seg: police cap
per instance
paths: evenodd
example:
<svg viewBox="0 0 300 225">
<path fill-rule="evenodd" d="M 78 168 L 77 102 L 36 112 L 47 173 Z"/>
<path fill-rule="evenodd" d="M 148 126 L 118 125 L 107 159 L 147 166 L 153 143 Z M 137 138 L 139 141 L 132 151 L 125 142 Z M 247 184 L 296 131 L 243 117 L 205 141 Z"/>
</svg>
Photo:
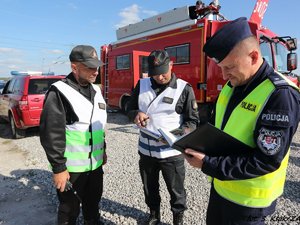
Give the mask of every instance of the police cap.
<svg viewBox="0 0 300 225">
<path fill-rule="evenodd" d="M 216 32 L 212 37 L 208 39 L 203 48 L 203 50 L 210 58 L 214 59 L 216 63 L 220 63 L 230 52 L 239 42 L 253 35 L 250 29 L 250 27 L 246 18 L 245 17 L 241 17 L 237 19 L 236 19 L 225 25 Z"/>
<path fill-rule="evenodd" d="M 148 57 L 148 74 L 149 76 L 153 76 L 158 75 L 165 74 L 168 72 L 169 68 L 170 59 L 168 53 L 164 50 L 153 50 Z"/>
<path fill-rule="evenodd" d="M 101 65 L 101 61 L 98 58 L 96 50 L 91 46 L 87 45 L 77 45 L 77 46 L 73 48 L 69 56 L 70 61 L 73 62 L 78 62 L 82 63 L 88 67 L 89 68 L 96 68 L 100 66 Z"/>
</svg>

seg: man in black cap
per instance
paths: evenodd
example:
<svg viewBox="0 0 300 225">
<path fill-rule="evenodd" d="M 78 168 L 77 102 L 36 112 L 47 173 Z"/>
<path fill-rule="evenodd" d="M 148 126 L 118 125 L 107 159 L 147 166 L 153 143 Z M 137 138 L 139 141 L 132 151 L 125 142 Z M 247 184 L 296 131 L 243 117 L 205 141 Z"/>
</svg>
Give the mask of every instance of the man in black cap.
<svg viewBox="0 0 300 225">
<path fill-rule="evenodd" d="M 100 64 L 96 51 L 93 47 L 85 45 L 79 45 L 74 47 L 70 54 L 71 67 L 72 71 L 64 80 L 54 83 L 46 94 L 45 100 L 40 122 L 40 140 L 45 151 L 53 172 L 53 180 L 56 188 L 59 201 L 58 216 L 57 225 L 65 224 L 74 225 L 80 212 L 80 206 L 82 203 L 82 211 L 85 225 L 96 225 L 101 224 L 99 210 L 99 203 L 102 195 L 103 187 L 103 171 L 102 167 L 106 162 L 105 143 L 104 130 L 107 118 L 106 109 L 106 104 L 103 98 L 99 87 L 92 84 L 95 80 L 98 74 L 98 68 Z"/>
<path fill-rule="evenodd" d="M 299 89 L 285 77 L 274 70 L 262 57 L 257 39 L 252 33 L 246 18 L 239 18 L 221 27 L 207 42 L 203 47 L 204 52 L 218 64 L 222 71 L 224 79 L 228 80 L 217 99 L 214 115 L 214 125 L 252 148 L 252 150 L 241 149 L 240 154 L 217 157 L 208 156 L 190 149 L 185 150 L 186 154 L 194 157 L 186 157 L 187 161 L 194 167 L 201 168 L 203 172 L 212 178 L 212 183 L 206 221 L 208 225 L 227 225 L 231 224 L 248 225 L 259 225 L 264 224 L 265 217 L 274 213 L 277 199 L 283 192 L 291 141 L 297 129 L 300 118 L 300 98 Z"/>
<path fill-rule="evenodd" d="M 163 50 L 154 50 L 148 57 L 148 72 L 149 78 L 141 79 L 136 86 L 132 94 L 128 109 L 128 116 L 137 126 L 145 128 L 159 135 L 158 128 L 164 128 L 170 130 L 177 128 L 181 128 L 186 132 L 196 128 L 199 121 L 197 106 L 193 90 L 190 84 L 176 77 L 172 71 L 173 63 L 170 59 L 167 52 Z M 146 224 L 153 225 L 160 223 L 160 205 L 161 199 L 159 193 L 159 172 L 161 171 L 171 198 L 171 210 L 173 213 L 173 224 L 178 225 L 183 224 L 183 214 L 186 207 L 186 193 L 184 187 L 185 171 L 183 155 L 178 151 L 169 147 L 166 143 L 159 141 L 143 132 L 140 132 L 139 143 L 139 154 L 140 156 L 139 167 L 144 189 L 145 199 L 146 203 L 150 210 L 150 216 Z"/>
</svg>

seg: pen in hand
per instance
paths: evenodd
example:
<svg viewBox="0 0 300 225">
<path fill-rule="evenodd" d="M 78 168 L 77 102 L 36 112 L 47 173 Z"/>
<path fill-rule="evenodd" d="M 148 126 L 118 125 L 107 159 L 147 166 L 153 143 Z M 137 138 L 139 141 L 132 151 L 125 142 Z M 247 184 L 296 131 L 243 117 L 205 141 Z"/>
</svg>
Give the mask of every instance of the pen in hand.
<svg viewBox="0 0 300 225">
<path fill-rule="evenodd" d="M 142 127 L 146 127 L 147 125 L 147 121 L 149 120 L 149 116 L 148 118 L 145 118 L 142 122 L 141 120 L 141 125 Z"/>
</svg>

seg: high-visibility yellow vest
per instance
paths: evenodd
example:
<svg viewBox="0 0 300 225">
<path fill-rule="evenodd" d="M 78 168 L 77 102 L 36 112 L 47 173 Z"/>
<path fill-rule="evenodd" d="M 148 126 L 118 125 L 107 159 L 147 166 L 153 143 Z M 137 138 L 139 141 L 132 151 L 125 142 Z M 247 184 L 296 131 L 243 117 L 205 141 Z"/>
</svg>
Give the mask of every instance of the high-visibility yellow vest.
<svg viewBox="0 0 300 225">
<path fill-rule="evenodd" d="M 107 117 L 106 109 L 106 105 L 100 90 L 96 85 L 92 85 L 96 92 L 94 99 L 94 104 L 87 100 L 82 94 L 63 82 L 59 81 L 53 84 L 68 100 L 78 118 L 78 121 L 72 124 L 66 126 L 66 147 L 64 155 L 67 159 L 66 164 L 68 172 L 85 172 L 94 170 L 101 166 L 103 162 L 104 146 L 104 138 L 105 136 L 104 129 Z"/>
<path fill-rule="evenodd" d="M 224 181 L 214 178 L 213 179 L 214 188 L 220 196 L 228 200 L 237 204 L 249 207 L 260 208 L 269 206 L 277 198 L 283 193 L 284 183 L 285 183 L 287 164 L 288 166 L 289 150 L 280 165 L 280 166 L 276 171 L 254 178 L 242 180 L 230 180 Z M 270 96 L 274 92 L 275 88 L 274 84 L 268 79 L 267 79 L 258 86 L 246 97 L 242 101 L 232 112 L 223 131 L 238 139 L 249 146 L 254 147 L 256 146 L 253 136 L 257 120 Z M 216 115 L 215 126 L 221 128 L 223 118 L 230 98 L 234 89 L 227 85 L 225 85 L 219 96 L 216 107 Z M 287 82 L 289 85 L 295 87 L 288 80 Z M 281 74 L 281 76 L 286 80 Z"/>
</svg>

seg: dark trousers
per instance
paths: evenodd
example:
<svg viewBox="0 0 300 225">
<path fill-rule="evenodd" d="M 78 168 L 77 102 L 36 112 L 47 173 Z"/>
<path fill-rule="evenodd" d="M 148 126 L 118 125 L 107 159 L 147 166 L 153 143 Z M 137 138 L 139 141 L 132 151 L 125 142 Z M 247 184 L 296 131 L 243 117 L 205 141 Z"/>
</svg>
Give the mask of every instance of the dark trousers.
<svg viewBox="0 0 300 225">
<path fill-rule="evenodd" d="M 145 199 L 147 205 L 150 209 L 154 210 L 158 210 L 160 207 L 161 198 L 159 192 L 159 174 L 160 170 L 167 187 L 171 200 L 170 199 L 171 211 L 174 213 L 183 212 L 186 208 L 186 193 L 184 187 L 185 171 L 184 160 L 183 156 L 172 157 L 165 159 L 158 159 L 151 157 L 141 155 L 139 163 L 139 167 L 144 189 Z"/>
<path fill-rule="evenodd" d="M 103 171 L 102 167 L 100 167 L 93 171 L 81 173 L 70 173 L 70 181 L 73 185 L 74 190 L 77 192 L 82 202 L 82 210 L 83 216 L 85 220 L 91 220 L 99 218 L 99 202 L 100 202 L 103 190 Z M 75 225 L 80 212 L 80 201 L 72 191 L 63 192 L 57 191 L 59 201 L 58 216 L 58 224 L 66 224 Z"/>
<path fill-rule="evenodd" d="M 211 188 L 209 202 L 207 212 L 206 224 L 209 225 L 263 225 L 265 224 L 264 220 L 266 216 L 271 214 L 275 212 L 276 200 L 269 207 L 265 208 L 251 208 L 235 204 L 221 197 L 216 191 L 213 186 Z"/>
</svg>

